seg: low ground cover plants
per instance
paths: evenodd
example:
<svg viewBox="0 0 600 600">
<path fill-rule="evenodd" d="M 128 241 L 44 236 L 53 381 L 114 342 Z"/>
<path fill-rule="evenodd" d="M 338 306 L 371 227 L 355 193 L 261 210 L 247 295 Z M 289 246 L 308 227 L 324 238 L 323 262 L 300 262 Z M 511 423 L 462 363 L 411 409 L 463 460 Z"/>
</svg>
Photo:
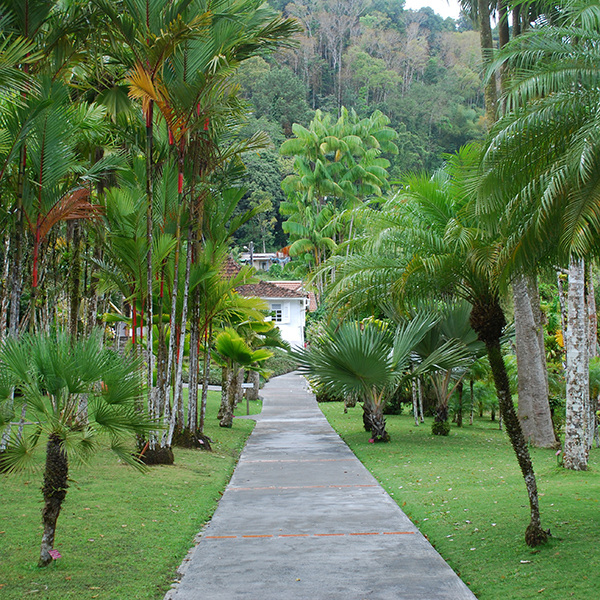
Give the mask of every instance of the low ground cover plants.
<svg viewBox="0 0 600 600">
<path fill-rule="evenodd" d="M 360 405 L 345 412 L 342 403 L 321 403 L 320 407 L 330 422 L 351 448 L 480 600 L 545 598 L 549 600 L 594 598 L 600 585 L 600 557 L 595 546 L 600 533 L 600 522 L 597 517 L 600 498 L 600 450 L 593 448 L 587 472 L 564 470 L 554 450 L 530 449 L 538 481 L 543 527 L 551 532 L 549 542 L 533 550 L 525 545 L 522 534 L 529 517 L 526 490 L 506 434 L 487 418 L 476 418 L 473 426 L 452 427 L 449 437 L 432 436 L 430 420 L 416 428 L 412 415 L 389 415 L 386 422 L 392 441 L 384 445 L 369 444 L 364 434 Z"/>
<path fill-rule="evenodd" d="M 70 473 L 69 491 L 60 516 L 55 547 L 62 557 L 44 570 L 37 567 L 41 529 L 41 472 L 20 476 L 0 475 L 0 543 L 2 559 L 0 566 L 0 599 L 19 600 L 30 597 L 50 600 L 81 599 L 113 600 L 117 599 L 161 599 L 176 576 L 176 570 L 193 542 L 194 536 L 210 518 L 230 477 L 240 452 L 253 427 L 253 420 L 236 420 L 233 429 L 221 429 L 216 418 L 220 394 L 210 392 L 205 433 L 213 440 L 213 452 L 175 448 L 175 465 L 151 467 L 145 475 L 119 462 L 109 450 L 100 451 L 86 468 L 73 467 Z M 245 402 L 237 408 L 236 414 L 246 414 Z M 258 412 L 257 402 L 252 402 L 251 412 Z"/>
</svg>

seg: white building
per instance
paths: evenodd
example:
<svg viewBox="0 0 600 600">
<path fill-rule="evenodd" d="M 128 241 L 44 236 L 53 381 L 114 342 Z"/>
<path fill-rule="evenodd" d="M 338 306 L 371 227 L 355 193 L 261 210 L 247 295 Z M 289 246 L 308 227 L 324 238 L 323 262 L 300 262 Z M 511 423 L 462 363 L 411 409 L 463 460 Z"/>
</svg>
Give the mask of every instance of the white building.
<svg viewBox="0 0 600 600">
<path fill-rule="evenodd" d="M 306 320 L 306 313 L 308 306 L 308 295 L 302 291 L 295 291 L 284 288 L 270 282 L 262 281 L 256 284 L 245 285 L 238 288 L 238 292 L 245 297 L 258 297 L 267 303 L 272 314 L 272 319 L 280 330 L 282 338 L 293 347 L 304 347 L 304 332 Z"/>
<path fill-rule="evenodd" d="M 289 343 L 293 348 L 304 347 L 304 332 L 306 320 L 306 315 L 309 305 L 309 294 L 303 290 L 301 282 L 293 282 L 297 285 L 287 287 L 279 286 L 271 282 L 261 281 L 257 283 L 240 286 L 237 290 L 242 296 L 260 298 L 266 302 L 272 314 L 272 319 L 280 330 L 282 339 Z M 239 272 L 240 266 L 230 257 L 225 265 L 223 273 L 226 277 L 231 278 Z M 292 282 L 284 282 L 288 285 Z"/>
</svg>

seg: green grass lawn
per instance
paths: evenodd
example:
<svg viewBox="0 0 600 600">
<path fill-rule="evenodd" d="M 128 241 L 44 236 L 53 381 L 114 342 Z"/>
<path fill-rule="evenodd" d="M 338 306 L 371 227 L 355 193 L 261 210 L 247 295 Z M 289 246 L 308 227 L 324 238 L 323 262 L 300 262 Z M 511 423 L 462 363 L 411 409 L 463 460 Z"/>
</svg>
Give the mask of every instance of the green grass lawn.
<svg viewBox="0 0 600 600">
<path fill-rule="evenodd" d="M 552 540 L 542 548 L 532 549 L 524 544 L 525 529 L 529 521 L 527 496 L 523 480 L 505 432 L 499 431 L 497 422 L 477 419 L 474 425 L 458 429 L 454 424 L 448 437 L 431 436 L 431 419 L 416 428 L 413 417 L 406 415 L 386 417 L 391 438 L 390 444 L 368 444 L 369 435 L 362 429 L 361 408 L 357 406 L 344 415 L 341 403 L 322 403 L 320 407 L 328 419 L 360 459 L 471 589 L 480 600 L 517 600 L 530 598 L 560 600 L 573 598 L 581 600 L 600 597 L 600 552 L 597 547 L 600 536 L 600 476 L 598 467 L 600 450 L 593 449 L 588 472 L 571 472 L 558 467 L 554 450 L 531 449 L 539 490 L 543 526 L 551 530 Z"/>
<path fill-rule="evenodd" d="M 220 394 L 209 393 L 206 433 L 214 441 L 213 452 L 175 449 L 175 465 L 152 467 L 145 475 L 118 463 L 116 456 L 108 451 L 100 452 L 89 467 L 70 469 L 71 482 L 58 522 L 55 547 L 64 557 L 45 569 L 37 568 L 41 531 L 41 472 L 24 476 L 0 476 L 0 599 L 15 600 L 24 598 L 125 600 L 162 598 L 176 575 L 176 569 L 193 543 L 194 536 L 211 516 L 230 477 L 240 452 L 254 425 L 252 420 L 235 420 L 232 429 L 220 429 L 216 417 Z M 236 414 L 246 414 L 245 400 L 236 410 Z M 252 413 L 260 411 L 259 402 L 251 402 Z"/>
</svg>

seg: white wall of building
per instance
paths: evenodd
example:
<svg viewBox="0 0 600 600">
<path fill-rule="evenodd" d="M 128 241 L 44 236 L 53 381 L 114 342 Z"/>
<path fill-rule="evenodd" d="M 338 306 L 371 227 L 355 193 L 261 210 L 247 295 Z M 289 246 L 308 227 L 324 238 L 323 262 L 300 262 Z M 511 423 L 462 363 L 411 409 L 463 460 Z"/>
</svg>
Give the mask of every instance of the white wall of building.
<svg viewBox="0 0 600 600">
<path fill-rule="evenodd" d="M 290 344 L 294 348 L 304 348 L 304 332 L 306 317 L 306 298 L 300 298 L 295 299 L 287 298 L 278 299 L 269 297 L 268 301 L 270 310 L 275 314 L 272 319 L 280 330 L 282 338 Z"/>
</svg>

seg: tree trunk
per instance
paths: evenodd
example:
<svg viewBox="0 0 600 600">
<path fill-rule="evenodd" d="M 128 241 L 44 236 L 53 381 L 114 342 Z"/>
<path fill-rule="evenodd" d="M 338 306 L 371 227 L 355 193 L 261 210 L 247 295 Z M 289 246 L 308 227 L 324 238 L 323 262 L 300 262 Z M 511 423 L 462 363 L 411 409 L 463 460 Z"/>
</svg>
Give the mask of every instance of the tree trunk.
<svg viewBox="0 0 600 600">
<path fill-rule="evenodd" d="M 589 327 L 589 359 L 598 356 L 598 341 L 597 337 L 598 327 L 597 311 L 595 297 L 595 289 L 593 279 L 593 268 L 592 261 L 590 260 L 587 273 L 586 290 L 586 302 Z"/>
<path fill-rule="evenodd" d="M 10 233 L 5 234 L 3 261 L 3 266 L 1 286 L 0 313 L 0 345 L 6 336 L 7 321 L 9 302 L 9 286 L 8 281 L 10 270 Z"/>
<path fill-rule="evenodd" d="M 474 381 L 471 377 L 470 382 L 470 415 L 469 424 L 473 426 L 474 420 Z"/>
<path fill-rule="evenodd" d="M 386 422 L 383 413 L 383 406 L 372 407 L 370 416 L 371 420 L 371 438 L 376 442 L 389 442 L 390 437 L 386 430 Z"/>
<path fill-rule="evenodd" d="M 513 283 L 514 312 L 518 379 L 518 416 L 526 441 L 538 447 L 549 448 L 556 447 L 557 442 L 553 428 L 549 403 L 547 374 L 539 305 L 539 297 L 535 298 L 537 287 L 536 282 L 528 282 L 526 277 L 518 276 Z M 534 311 L 538 313 L 537 320 Z"/>
<path fill-rule="evenodd" d="M 463 427 L 463 389 L 464 387 L 462 379 L 457 385 L 458 397 L 458 408 L 456 418 L 457 427 Z"/>
<path fill-rule="evenodd" d="M 67 455 L 62 445 L 61 439 L 55 434 L 51 434 L 47 444 L 44 478 L 42 490 L 44 499 L 44 505 L 42 512 L 43 534 L 38 567 L 46 567 L 53 559 L 48 551 L 53 550 L 57 520 L 68 488 L 68 464 Z"/>
<path fill-rule="evenodd" d="M 493 46 L 493 40 L 490 19 L 489 0 L 478 0 L 479 30 L 480 28 L 480 43 L 484 66 L 488 65 L 492 58 Z M 497 93 L 496 80 L 495 76 L 491 76 L 485 85 L 484 90 L 485 106 L 486 124 L 489 131 L 495 122 L 496 118 Z"/>
<path fill-rule="evenodd" d="M 515 453 L 524 478 L 529 499 L 530 511 L 530 521 L 525 534 L 525 542 L 531 547 L 537 546 L 547 541 L 548 533 L 542 530 L 536 480 L 528 447 L 519 422 L 512 400 L 508 376 L 501 351 L 500 340 L 505 324 L 505 318 L 497 298 L 491 300 L 474 303 L 470 318 L 471 325 L 481 341 L 485 344 L 498 398 L 500 409 L 511 444 Z"/>
<path fill-rule="evenodd" d="M 203 375 L 202 394 L 199 424 L 199 432 L 204 433 L 207 399 L 209 380 L 211 360 L 211 348 L 210 341 L 212 337 L 212 325 L 205 334 L 205 347 L 204 368 Z"/>
<path fill-rule="evenodd" d="M 222 419 L 226 413 L 229 395 L 229 388 L 231 376 L 231 367 L 227 366 L 222 367 L 221 388 L 221 401 L 217 417 L 218 421 Z"/>
<path fill-rule="evenodd" d="M 187 319 L 191 268 L 193 245 L 192 233 L 193 235 L 192 224 L 189 225 L 186 259 L 186 266 L 183 297 L 183 301 L 178 349 L 173 409 L 169 429 L 169 435 L 167 439 L 167 446 L 171 446 L 172 437 L 175 430 L 180 430 L 184 428 L 183 407 L 183 379 L 182 381 L 184 351 Z"/>
<path fill-rule="evenodd" d="M 588 444 L 589 412 L 589 388 L 588 325 L 586 316 L 585 293 L 584 260 L 572 257 L 570 261 L 568 291 L 568 323 L 566 341 L 567 357 L 566 374 L 566 413 L 563 463 L 566 468 L 574 470 L 586 470 L 589 450 Z"/>
<path fill-rule="evenodd" d="M 70 271 L 69 276 L 69 334 L 72 339 L 77 339 L 78 333 L 78 324 L 81 299 L 80 288 L 80 277 L 81 265 L 80 256 L 81 234 L 81 226 L 78 220 L 72 222 L 72 232 L 73 232 L 71 244 L 72 246 Z M 31 319 L 33 318 L 33 307 Z"/>
<path fill-rule="evenodd" d="M 418 393 L 419 407 L 420 423 L 424 423 L 423 399 L 423 393 L 422 380 L 420 376 L 418 379 Z"/>
<path fill-rule="evenodd" d="M 146 382 L 148 397 L 148 404 L 151 416 L 157 419 L 160 417 L 160 407 L 159 390 L 154 387 L 153 320 L 153 287 L 154 283 L 153 272 L 153 145 L 153 114 L 154 100 L 149 100 L 146 117 L 146 233 L 148 248 L 146 259 L 147 315 L 148 330 L 147 339 L 147 365 Z M 162 313 L 159 318 L 162 322 Z"/>
<path fill-rule="evenodd" d="M 233 414 L 236 402 L 237 388 L 236 383 L 240 369 L 235 363 L 232 368 L 229 369 L 227 385 L 227 394 L 223 414 L 219 424 L 220 427 L 231 428 L 233 423 Z"/>
<path fill-rule="evenodd" d="M 199 352 L 200 335 L 198 317 L 198 305 L 194 294 L 192 300 L 190 330 L 189 372 L 188 387 L 188 411 L 187 428 L 192 433 L 197 431 L 198 427 L 198 398 Z"/>
<path fill-rule="evenodd" d="M 259 399 L 260 381 L 260 374 L 256 371 L 250 371 L 248 377 L 249 383 L 253 384 L 253 388 L 246 389 L 246 396 L 247 400 L 256 401 Z"/>
<path fill-rule="evenodd" d="M 418 403 L 417 384 L 414 378 L 412 381 L 412 396 L 413 412 L 414 416 L 415 426 L 420 426 L 419 419 L 418 407 Z"/>
</svg>

